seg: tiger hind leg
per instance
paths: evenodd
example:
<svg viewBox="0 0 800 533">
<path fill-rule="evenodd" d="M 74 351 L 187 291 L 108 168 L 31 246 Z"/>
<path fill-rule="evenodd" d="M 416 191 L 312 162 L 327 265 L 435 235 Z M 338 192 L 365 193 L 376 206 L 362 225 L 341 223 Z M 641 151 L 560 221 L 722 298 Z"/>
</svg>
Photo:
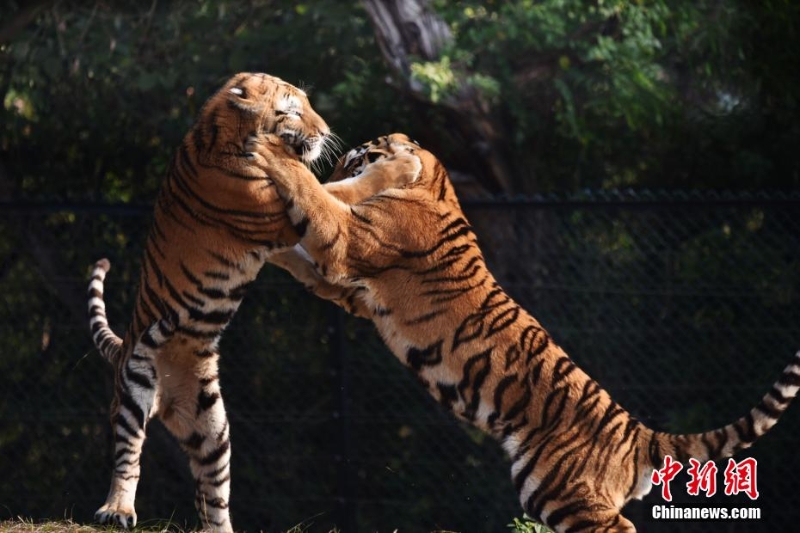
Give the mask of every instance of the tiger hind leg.
<svg viewBox="0 0 800 533">
<path fill-rule="evenodd" d="M 112 424 L 114 436 L 114 468 L 110 489 L 105 503 L 95 514 L 95 520 L 102 524 L 112 524 L 127 528 L 135 527 L 137 520 L 134 505 L 135 495 L 140 475 L 140 460 L 146 433 L 146 426 L 157 407 L 157 393 L 158 379 L 155 364 L 155 357 L 161 347 L 167 340 L 170 333 L 163 323 L 159 322 L 143 333 L 134 347 L 131 356 L 121 364 L 116 380 L 115 397 L 112 406 Z"/>
<path fill-rule="evenodd" d="M 618 510 L 614 509 L 610 509 L 606 512 L 592 512 L 590 517 L 581 516 L 580 513 L 573 517 L 563 520 L 557 525 L 550 525 L 556 532 L 593 533 L 636 533 L 636 529 L 633 523 L 620 514 Z"/>
<path fill-rule="evenodd" d="M 164 424 L 178 440 L 190 459 L 190 467 L 196 482 L 195 505 L 202 521 L 204 530 L 227 532 L 233 532 L 229 514 L 231 445 L 230 440 L 230 431 L 219 384 L 217 362 L 218 354 L 200 350 L 193 353 L 181 354 L 180 358 L 193 357 L 195 361 L 165 362 L 163 370 L 164 377 L 162 406 L 159 415 Z"/>
</svg>

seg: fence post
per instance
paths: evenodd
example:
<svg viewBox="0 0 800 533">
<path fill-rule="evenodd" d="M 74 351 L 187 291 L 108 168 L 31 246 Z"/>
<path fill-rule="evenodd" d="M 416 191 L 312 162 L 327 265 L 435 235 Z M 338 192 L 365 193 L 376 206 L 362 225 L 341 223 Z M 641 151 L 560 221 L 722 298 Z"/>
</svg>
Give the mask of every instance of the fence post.
<svg viewBox="0 0 800 533">
<path fill-rule="evenodd" d="M 348 360 L 347 340 L 344 332 L 345 322 L 345 315 L 343 310 L 336 306 L 330 306 L 328 330 L 331 372 L 336 389 L 335 394 L 335 409 L 333 414 L 334 420 L 338 421 L 336 438 L 333 439 L 334 457 L 337 467 L 336 523 L 338 528 L 344 533 L 356 531 L 355 509 L 354 505 L 355 494 L 351 468 L 351 445 L 349 384 L 350 378 Z"/>
</svg>

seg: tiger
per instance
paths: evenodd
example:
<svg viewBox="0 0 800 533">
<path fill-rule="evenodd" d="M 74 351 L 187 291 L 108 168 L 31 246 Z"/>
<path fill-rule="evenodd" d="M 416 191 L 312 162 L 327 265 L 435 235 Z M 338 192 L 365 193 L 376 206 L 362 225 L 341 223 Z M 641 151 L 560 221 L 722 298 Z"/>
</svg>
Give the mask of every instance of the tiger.
<svg viewBox="0 0 800 533">
<path fill-rule="evenodd" d="M 749 447 L 775 424 L 800 389 L 800 351 L 796 354 L 769 391 L 746 415 L 723 427 L 697 434 L 671 434 L 651 429 L 631 415 L 573 361 L 533 316 L 517 304 L 500 286 L 487 267 L 475 234 L 460 206 L 444 165 L 430 152 L 418 146 L 403 134 L 391 134 L 366 143 L 341 157 L 330 179 L 357 177 L 373 165 L 404 152 L 418 157 L 422 168 L 418 177 L 403 187 L 388 189 L 357 204 L 349 204 L 329 194 L 294 156 L 277 157 L 285 152 L 281 139 L 268 135 L 253 135 L 244 146 L 250 158 L 269 176 L 286 202 L 291 223 L 302 233 L 299 247 L 283 256 L 280 263 L 314 292 L 359 315 L 370 318 L 385 344 L 447 410 L 497 439 L 510 459 L 512 481 L 525 514 L 559 532 L 635 532 L 635 526 L 620 511 L 630 499 L 640 499 L 652 489 L 652 476 L 668 455 L 679 461 L 720 459 Z"/>
<path fill-rule="evenodd" d="M 306 165 L 326 153 L 333 137 L 328 126 L 312 108 L 305 92 L 278 78 L 260 73 L 241 73 L 232 77 L 206 102 L 176 152 L 156 200 L 151 227 L 144 246 L 138 290 L 131 321 L 123 340 L 109 328 L 103 293 L 110 262 L 103 258 L 94 265 L 88 291 L 89 321 L 94 344 L 115 369 L 114 397 L 110 408 L 114 440 L 114 469 L 107 499 L 94 516 L 97 521 L 129 528 L 137 524 L 134 500 L 140 473 L 140 458 L 148 420 L 157 415 L 187 453 L 196 485 L 195 503 L 204 528 L 226 532 L 232 530 L 229 512 L 231 443 L 229 426 L 221 394 L 218 373 L 218 341 L 266 259 L 299 242 L 298 228 L 292 226 L 274 186 L 246 157 L 242 145 L 248 135 L 264 131 L 278 136 Z M 332 195 L 355 203 L 398 181 L 396 162 L 387 165 L 384 180 L 378 166 L 370 179 L 345 180 L 325 186 Z"/>
</svg>

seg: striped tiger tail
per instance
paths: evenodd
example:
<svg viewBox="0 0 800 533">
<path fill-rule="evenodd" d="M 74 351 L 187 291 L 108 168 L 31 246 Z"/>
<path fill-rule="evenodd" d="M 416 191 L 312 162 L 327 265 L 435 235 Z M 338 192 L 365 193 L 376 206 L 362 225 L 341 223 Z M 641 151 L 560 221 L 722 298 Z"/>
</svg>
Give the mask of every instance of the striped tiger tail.
<svg viewBox="0 0 800 533">
<path fill-rule="evenodd" d="M 109 326 L 106 313 L 106 308 L 103 296 L 104 290 L 104 280 L 110 268 L 110 263 L 108 259 L 104 258 L 96 262 L 92 271 L 88 291 L 88 306 L 89 324 L 94 344 L 105 359 L 112 363 L 117 359 L 121 351 L 123 340 L 114 333 Z"/>
<path fill-rule="evenodd" d="M 741 450 L 748 448 L 774 426 L 800 390 L 800 351 L 798 351 L 772 387 L 748 413 L 732 423 L 713 430 L 694 434 L 672 434 L 661 432 L 652 432 L 649 441 L 649 456 L 654 467 L 659 468 L 665 456 L 669 455 L 681 462 L 686 462 L 690 457 L 701 461 L 714 460 L 729 457 Z"/>
</svg>

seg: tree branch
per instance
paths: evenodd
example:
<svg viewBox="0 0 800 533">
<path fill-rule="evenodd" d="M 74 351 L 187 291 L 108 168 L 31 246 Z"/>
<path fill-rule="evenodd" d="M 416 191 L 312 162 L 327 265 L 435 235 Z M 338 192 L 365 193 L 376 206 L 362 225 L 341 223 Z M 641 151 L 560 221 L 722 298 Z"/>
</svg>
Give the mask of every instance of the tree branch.
<svg viewBox="0 0 800 533">
<path fill-rule="evenodd" d="M 413 58 L 429 61 L 437 61 L 445 47 L 452 43 L 453 38 L 448 26 L 430 7 L 430 0 L 362 0 L 383 56 L 389 67 L 400 78 L 396 85 L 415 99 L 445 109 L 453 126 L 452 137 L 466 143 L 459 155 L 460 161 L 469 163 L 469 168 L 474 170 L 483 185 L 490 191 L 512 193 L 517 191 L 517 181 L 508 157 L 506 129 L 499 116 L 484 100 L 477 89 L 463 81 L 451 95 L 439 102 L 431 102 L 424 86 L 411 76 L 411 63 Z"/>
<path fill-rule="evenodd" d="M 364 6 L 373 25 L 382 54 L 391 68 L 407 83 L 409 88 L 417 93 L 422 87 L 412 80 L 410 74 L 410 56 L 414 56 L 430 61 L 438 59 L 443 48 L 452 41 L 452 36 L 446 23 L 428 8 L 429 0 L 364 0 Z"/>
</svg>

